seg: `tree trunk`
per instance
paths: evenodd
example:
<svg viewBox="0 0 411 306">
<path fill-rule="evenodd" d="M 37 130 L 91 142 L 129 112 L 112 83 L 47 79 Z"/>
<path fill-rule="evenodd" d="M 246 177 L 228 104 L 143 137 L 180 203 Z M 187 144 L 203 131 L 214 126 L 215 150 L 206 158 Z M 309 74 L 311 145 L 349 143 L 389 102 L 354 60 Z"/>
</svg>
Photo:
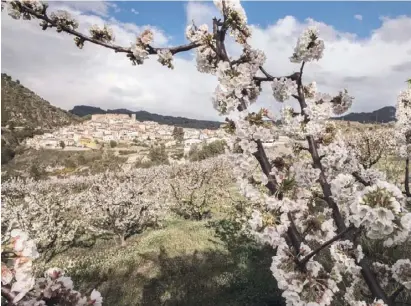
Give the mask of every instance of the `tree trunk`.
<svg viewBox="0 0 411 306">
<path fill-rule="evenodd" d="M 118 243 L 121 247 L 125 247 L 127 244 L 125 240 L 125 235 L 121 234 L 118 234 L 119 239 L 119 243 Z"/>
</svg>

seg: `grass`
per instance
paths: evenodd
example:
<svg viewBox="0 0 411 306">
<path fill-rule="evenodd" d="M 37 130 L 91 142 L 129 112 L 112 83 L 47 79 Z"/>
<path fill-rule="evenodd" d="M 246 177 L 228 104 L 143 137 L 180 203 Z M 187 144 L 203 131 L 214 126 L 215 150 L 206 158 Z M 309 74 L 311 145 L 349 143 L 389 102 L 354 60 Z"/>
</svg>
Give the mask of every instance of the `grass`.
<svg viewBox="0 0 411 306">
<path fill-rule="evenodd" d="M 206 221 L 202 222 L 173 219 L 167 222 L 161 229 L 147 231 L 140 235 L 128 239 L 126 247 L 118 247 L 111 241 L 100 241 L 91 249 L 72 249 L 52 260 L 47 266 L 69 266 L 68 273 L 82 290 L 96 288 L 104 295 L 104 305 L 182 305 L 263 305 L 283 305 L 276 283 L 269 269 L 271 264 L 272 250 L 258 248 L 253 243 L 242 240 L 236 243 L 231 240 L 229 244 L 218 238 L 214 227 L 208 226 Z"/>
</svg>

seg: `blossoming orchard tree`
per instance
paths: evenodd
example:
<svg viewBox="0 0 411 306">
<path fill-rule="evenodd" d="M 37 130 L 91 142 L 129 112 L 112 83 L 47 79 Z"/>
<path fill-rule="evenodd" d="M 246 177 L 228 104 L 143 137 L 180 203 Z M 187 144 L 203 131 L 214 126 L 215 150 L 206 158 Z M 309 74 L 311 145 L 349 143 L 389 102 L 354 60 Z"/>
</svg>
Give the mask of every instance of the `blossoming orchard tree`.
<svg viewBox="0 0 411 306">
<path fill-rule="evenodd" d="M 175 167 L 170 167 L 170 178 L 169 182 L 171 190 L 170 192 L 172 207 L 172 211 L 187 219 L 201 220 L 211 216 L 211 208 L 223 205 L 230 201 L 230 193 L 229 186 L 233 179 L 230 164 L 224 156 L 219 156 L 186 164 L 179 165 Z"/>
<path fill-rule="evenodd" d="M 81 218 L 78 217 L 79 206 L 76 206 L 74 202 L 70 201 L 69 194 L 75 190 L 75 183 L 67 184 L 60 182 L 36 181 L 31 179 L 25 180 L 17 178 L 2 184 L 2 225 L 5 226 L 17 225 L 19 229 L 24 230 L 34 241 L 40 253 L 46 258 L 52 257 L 55 253 L 70 247 L 76 239 L 83 231 L 84 225 Z"/>
<path fill-rule="evenodd" d="M 73 194 L 69 201 L 73 203 L 78 203 L 75 206 L 80 208 L 81 213 L 85 216 L 84 221 L 86 229 L 98 235 L 107 234 L 116 236 L 123 247 L 126 243 L 125 240 L 133 234 L 139 233 L 149 226 L 155 225 L 168 212 L 167 205 L 168 189 L 159 184 L 158 178 L 167 179 L 167 170 L 162 167 L 154 167 L 149 169 L 142 169 L 126 172 L 117 173 L 107 172 L 103 174 L 95 176 L 90 188 L 77 194 Z"/>
<path fill-rule="evenodd" d="M 329 119 L 332 115 L 341 115 L 350 108 L 353 99 L 345 89 L 334 96 L 318 91 L 315 83 L 303 84 L 304 70 L 311 62 L 321 60 L 325 47 L 316 28 L 309 28 L 302 33 L 289 60 L 296 65 L 297 71 L 286 76 L 273 76 L 264 67 L 265 55 L 248 44 L 251 35 L 245 12 L 238 1 L 215 0 L 215 4 L 221 13 L 221 17 L 213 19 L 213 27 L 190 25 L 185 32 L 190 44 L 168 48 L 152 47 L 153 33 L 146 29 L 129 48 L 113 44 L 114 35 L 108 26 L 103 27 L 93 26 L 88 35 L 77 31 L 78 23 L 66 12 L 60 11 L 49 13 L 47 5 L 33 1 L 17 1 L 5 2 L 9 14 L 16 19 L 38 19 L 43 30 L 51 28 L 73 35 L 75 43 L 80 49 L 92 43 L 126 55 L 133 65 L 142 65 L 149 55 L 156 55 L 160 64 L 173 69 L 173 55 L 195 48 L 198 72 L 215 75 L 219 81 L 212 102 L 216 110 L 227 117 L 227 130 L 232 136 L 230 146 L 240 146 L 240 153 L 232 154 L 235 173 L 242 193 L 253 202 L 259 202 L 262 209 L 255 210 L 250 223 L 257 237 L 275 249 L 271 270 L 288 305 L 351 305 L 355 306 L 378 305 L 396 305 L 406 289 L 411 290 L 411 262 L 409 258 L 394 259 L 390 254 L 400 245 L 408 242 L 411 231 L 411 214 L 407 209 L 407 200 L 411 197 L 409 185 L 409 162 L 411 151 L 411 88 L 406 89 L 398 95 L 395 135 L 397 156 L 405 159 L 405 186 L 397 186 L 387 181 L 382 173 L 362 165 L 352 148 L 345 143 L 342 134 Z M 277 139 L 279 133 L 265 120 L 273 117 L 265 110 L 252 114 L 247 109 L 257 101 L 263 81 L 272 85 L 274 99 L 281 103 L 294 98 L 299 103 L 299 110 L 285 105 L 281 112 L 282 133 L 288 135 L 293 146 L 298 148 L 288 160 L 280 156 L 273 161 L 268 158 L 262 143 Z M 373 261 L 363 246 L 378 242 L 384 246 L 384 261 Z M 228 33 L 244 49 L 238 58 L 230 57 L 224 45 Z M 263 176 L 259 183 L 252 179 L 255 160 Z M 305 140 L 306 146 L 299 145 L 301 140 Z"/>
</svg>

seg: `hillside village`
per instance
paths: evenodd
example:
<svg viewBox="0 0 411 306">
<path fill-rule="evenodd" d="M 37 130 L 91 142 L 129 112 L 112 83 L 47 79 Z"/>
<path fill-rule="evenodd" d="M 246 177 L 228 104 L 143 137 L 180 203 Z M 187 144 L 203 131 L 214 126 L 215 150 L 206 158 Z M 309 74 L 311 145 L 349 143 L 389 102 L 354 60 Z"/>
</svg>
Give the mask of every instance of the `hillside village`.
<svg viewBox="0 0 411 306">
<path fill-rule="evenodd" d="M 135 114 L 128 115 L 126 114 L 96 114 L 91 116 L 91 120 L 86 121 L 80 124 L 72 125 L 63 127 L 52 133 L 46 133 L 42 135 L 38 135 L 26 140 L 26 146 L 37 149 L 43 148 L 52 149 L 61 149 L 63 145 L 67 149 L 74 149 L 78 148 L 89 149 L 98 149 L 102 146 L 113 141 L 117 143 L 130 144 L 137 144 L 143 142 L 148 145 L 153 144 L 164 143 L 166 147 L 176 145 L 177 141 L 173 135 L 174 126 L 168 125 L 162 125 L 155 122 L 142 122 L 136 121 Z M 181 128 L 183 132 L 182 140 L 185 151 L 188 151 L 192 145 L 204 142 L 208 143 L 217 140 L 226 138 L 225 132 L 221 129 L 216 130 L 185 128 Z"/>
</svg>

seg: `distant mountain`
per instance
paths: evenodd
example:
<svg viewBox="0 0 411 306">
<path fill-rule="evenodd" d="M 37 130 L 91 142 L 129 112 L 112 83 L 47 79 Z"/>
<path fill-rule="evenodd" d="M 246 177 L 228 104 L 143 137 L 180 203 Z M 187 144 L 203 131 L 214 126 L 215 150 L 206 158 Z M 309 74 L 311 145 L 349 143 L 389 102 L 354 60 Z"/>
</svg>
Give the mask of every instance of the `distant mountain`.
<svg viewBox="0 0 411 306">
<path fill-rule="evenodd" d="M 350 113 L 344 116 L 336 118 L 333 119 L 338 120 L 353 121 L 363 123 L 386 123 L 390 122 L 395 121 L 396 108 L 392 106 L 387 106 L 372 112 Z"/>
<path fill-rule="evenodd" d="M 107 114 L 111 113 L 124 114 L 136 114 L 136 119 L 139 121 L 152 121 L 161 124 L 171 125 L 185 128 L 208 129 L 218 129 L 222 123 L 216 121 L 202 120 L 192 119 L 181 117 L 166 116 L 152 113 L 145 111 L 138 111 L 134 112 L 127 109 L 112 109 L 104 110 L 100 108 L 96 107 L 80 105 L 81 106 L 75 106 L 72 110 L 68 111 L 78 116 L 82 117 L 95 114 Z"/>
<path fill-rule="evenodd" d="M 47 101 L 43 99 L 27 88 L 20 84 L 19 80 L 14 80 L 6 74 L 2 72 L 1 77 L 1 139 L 1 160 L 2 164 L 6 163 L 14 157 L 16 149 L 23 140 L 28 137 L 32 137 L 36 134 L 41 134 L 46 131 L 62 126 L 80 122 L 82 119 L 62 109 L 53 106 Z"/>
<path fill-rule="evenodd" d="M 80 117 L 82 117 L 95 114 L 103 114 L 107 113 L 107 112 L 100 108 L 96 107 L 82 105 L 80 106 L 76 106 L 71 110 L 69 112 Z"/>
</svg>

